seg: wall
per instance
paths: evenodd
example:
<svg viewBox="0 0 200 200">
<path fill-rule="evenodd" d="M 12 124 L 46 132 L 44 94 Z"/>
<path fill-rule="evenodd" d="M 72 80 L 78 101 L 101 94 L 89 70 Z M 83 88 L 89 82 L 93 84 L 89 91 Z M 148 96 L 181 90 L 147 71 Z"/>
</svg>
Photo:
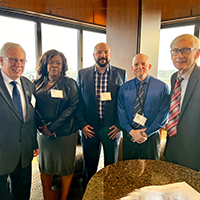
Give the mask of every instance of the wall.
<svg viewBox="0 0 200 200">
<path fill-rule="evenodd" d="M 38 12 L 51 14 L 74 19 L 91 23 L 102 25 L 106 26 L 106 8 L 107 0 L 1 0 L 0 5 L 1 6 L 3 6 L 13 8 Z"/>
<path fill-rule="evenodd" d="M 150 8 L 146 7 L 146 4 L 142 4 L 142 14 L 141 33 L 141 39 L 140 52 L 147 54 L 150 60 L 151 65 L 152 63 L 152 69 L 151 67 L 150 73 L 152 76 L 157 77 L 158 67 L 159 46 L 160 35 L 161 15 L 161 10 L 156 7 L 152 8 Z"/>
<path fill-rule="evenodd" d="M 198 15 L 200 15 L 200 1 L 198 0 L 175 0 L 177 1 L 171 0 L 161 0 L 162 11 L 161 20 L 167 20 L 175 18 L 179 18 L 191 16 Z M 157 0 L 155 1 L 160 1 L 158 0 Z"/>
<path fill-rule="evenodd" d="M 111 49 L 111 64 L 115 65 L 127 70 L 128 78 L 133 78 L 133 73 L 131 69 L 132 59 L 136 53 L 137 43 L 137 37 L 138 15 L 138 1 L 136 0 L 123 0 L 125 1 L 117 0 L 113 1 L 111 0 L 107 0 L 107 41 Z"/>
</svg>

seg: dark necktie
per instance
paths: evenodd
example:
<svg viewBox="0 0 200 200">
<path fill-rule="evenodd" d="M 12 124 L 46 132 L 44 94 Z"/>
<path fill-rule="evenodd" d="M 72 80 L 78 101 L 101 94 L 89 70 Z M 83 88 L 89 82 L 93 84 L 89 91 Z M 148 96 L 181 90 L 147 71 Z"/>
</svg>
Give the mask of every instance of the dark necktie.
<svg viewBox="0 0 200 200">
<path fill-rule="evenodd" d="M 143 86 L 144 82 L 140 82 L 140 87 L 137 97 L 134 108 L 134 111 L 133 120 L 135 116 L 136 114 L 136 113 L 140 114 L 144 114 L 142 113 L 143 111 L 143 107 L 142 109 L 143 105 L 144 95 L 144 90 Z M 140 125 L 133 121 L 132 125 L 133 125 L 134 128 L 138 128 Z"/>
<path fill-rule="evenodd" d="M 22 106 L 21 100 L 20 93 L 18 89 L 16 84 L 18 83 L 16 81 L 13 81 L 9 83 L 13 85 L 13 94 L 12 92 L 13 96 L 13 100 L 15 104 L 16 108 L 19 113 L 21 117 L 21 119 L 23 119 L 23 115 Z"/>
<path fill-rule="evenodd" d="M 178 77 L 173 91 L 171 101 L 169 115 L 168 123 L 167 128 L 168 134 L 170 137 L 176 134 L 177 132 L 177 126 L 179 118 L 180 105 L 181 89 L 181 82 L 183 79 L 182 77 Z"/>
</svg>

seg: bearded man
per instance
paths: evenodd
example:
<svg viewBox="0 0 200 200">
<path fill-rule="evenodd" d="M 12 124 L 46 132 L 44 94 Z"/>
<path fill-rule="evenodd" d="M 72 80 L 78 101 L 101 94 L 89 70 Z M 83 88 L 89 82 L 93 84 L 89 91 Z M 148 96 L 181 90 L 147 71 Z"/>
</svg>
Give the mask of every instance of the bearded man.
<svg viewBox="0 0 200 200">
<path fill-rule="evenodd" d="M 118 161 L 118 149 L 119 143 L 121 136 L 119 123 L 117 113 L 117 98 L 119 87 L 125 82 L 126 78 L 126 71 L 122 69 L 110 65 L 110 47 L 105 43 L 100 43 L 95 46 L 93 55 L 96 63 L 91 67 L 79 70 L 77 83 L 78 83 L 80 99 L 79 109 L 77 113 L 78 118 L 80 127 L 82 134 L 82 143 L 84 158 L 84 163 L 83 186 L 85 187 L 92 176 L 96 173 L 98 165 L 101 148 L 101 143 L 104 151 L 104 166 L 114 163 Z"/>
</svg>

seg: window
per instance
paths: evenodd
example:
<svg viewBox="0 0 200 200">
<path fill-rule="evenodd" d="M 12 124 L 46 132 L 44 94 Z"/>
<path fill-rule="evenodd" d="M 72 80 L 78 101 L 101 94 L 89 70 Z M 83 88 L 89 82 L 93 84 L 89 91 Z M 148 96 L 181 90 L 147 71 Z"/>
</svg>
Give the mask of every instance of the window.
<svg viewBox="0 0 200 200">
<path fill-rule="evenodd" d="M 177 71 L 173 64 L 171 60 L 170 49 L 170 45 L 174 38 L 182 34 L 194 34 L 194 29 L 195 25 L 190 25 L 188 26 L 177 27 L 171 28 L 165 28 L 161 29 L 160 34 L 160 43 L 159 50 L 158 69 L 158 78 L 163 81 L 169 85 L 170 85 L 170 78 L 173 72 Z"/>
<path fill-rule="evenodd" d="M 0 22 L 2 30 L 0 32 L 0 48 L 7 42 L 11 42 L 20 44 L 24 49 L 26 53 L 26 60 L 28 61 L 25 66 L 25 68 L 24 75 L 29 78 L 31 79 L 35 79 L 36 77 L 35 66 L 36 68 L 36 47 L 35 43 L 36 39 L 35 34 L 35 22 L 31 21 L 14 18 L 10 17 L 0 16 Z"/>
<path fill-rule="evenodd" d="M 93 65 L 94 65 L 94 60 L 93 55 L 95 45 L 101 42 L 105 42 L 106 44 L 106 34 L 102 33 L 98 33 L 89 31 L 83 31 L 83 68 L 89 67 Z"/>
<path fill-rule="evenodd" d="M 75 80 L 77 76 L 78 64 L 78 39 L 77 41 L 78 30 L 76 29 L 68 28 L 60 26 L 52 25 L 43 23 L 41 24 L 42 44 L 42 53 L 44 53 L 49 50 L 54 49 L 55 49 L 63 53 L 67 59 L 68 65 L 67 77 L 68 76 L 73 77 Z"/>
<path fill-rule="evenodd" d="M 77 77 L 77 71 L 82 68 L 81 57 L 84 56 L 84 66 L 89 66 L 94 64 L 93 53 L 94 46 L 98 43 L 106 41 L 106 28 L 101 26 L 96 25 L 82 24 L 78 21 L 70 19 L 70 20 L 63 18 L 59 19 L 53 15 L 44 14 L 45 16 L 41 15 L 37 13 L 30 13 L 25 11 L 12 9 L 13 8 L 0 8 L 0 22 L 3 28 L 3 29 L 0 33 L 1 40 L 0 41 L 0 48 L 7 42 L 12 42 L 20 44 L 24 49 L 26 53 L 26 58 L 27 62 L 25 68 L 24 75 L 32 80 L 37 78 L 36 71 L 36 67 L 38 63 L 38 56 L 51 49 L 55 49 L 63 53 L 67 57 L 68 67 L 67 76 L 73 77 L 76 81 Z M 85 44 L 83 46 L 83 39 Z M 82 48 L 82 47 L 84 48 L 84 53 Z"/>
</svg>

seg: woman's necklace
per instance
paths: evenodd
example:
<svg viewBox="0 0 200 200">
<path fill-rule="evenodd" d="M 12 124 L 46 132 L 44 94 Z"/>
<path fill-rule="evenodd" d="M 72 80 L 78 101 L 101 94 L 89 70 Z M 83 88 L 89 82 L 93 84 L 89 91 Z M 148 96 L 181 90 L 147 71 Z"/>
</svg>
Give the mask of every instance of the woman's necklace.
<svg viewBox="0 0 200 200">
<path fill-rule="evenodd" d="M 50 79 L 48 82 L 49 85 L 54 85 L 52 84 L 56 81 L 54 79 Z"/>
</svg>

